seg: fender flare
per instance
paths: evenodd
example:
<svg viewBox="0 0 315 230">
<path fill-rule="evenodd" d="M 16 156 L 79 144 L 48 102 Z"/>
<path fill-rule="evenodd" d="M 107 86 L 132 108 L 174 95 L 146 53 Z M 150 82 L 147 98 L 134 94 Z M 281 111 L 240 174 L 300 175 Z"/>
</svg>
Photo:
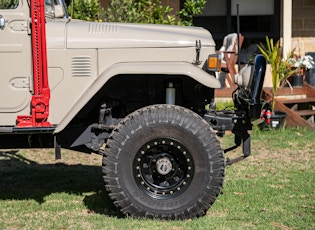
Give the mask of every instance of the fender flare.
<svg viewBox="0 0 315 230">
<path fill-rule="evenodd" d="M 200 68 L 193 64 L 185 62 L 130 62 L 126 63 L 122 62 L 123 63 L 116 63 L 107 68 L 91 85 L 82 95 L 62 120 L 57 126 L 54 132 L 56 134 L 62 131 L 70 122 L 75 116 L 90 100 L 101 88 L 109 79 L 117 75 L 122 74 L 160 74 L 179 75 L 183 75 L 188 76 L 194 79 L 200 83 L 210 88 L 220 88 L 221 86 L 220 82 L 212 75 L 206 72 Z"/>
</svg>

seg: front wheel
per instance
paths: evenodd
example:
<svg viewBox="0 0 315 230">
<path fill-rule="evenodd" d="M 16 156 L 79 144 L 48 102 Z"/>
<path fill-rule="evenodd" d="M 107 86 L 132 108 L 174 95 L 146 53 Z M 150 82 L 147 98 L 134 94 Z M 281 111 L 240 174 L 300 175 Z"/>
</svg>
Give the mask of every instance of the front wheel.
<svg viewBox="0 0 315 230">
<path fill-rule="evenodd" d="M 126 117 L 111 134 L 103 154 L 103 177 L 110 196 L 121 209 L 124 214 L 136 217 L 144 217 L 166 219 L 186 219 L 204 215 L 221 191 L 224 177 L 225 163 L 221 145 L 209 124 L 194 112 L 178 106 L 168 105 L 153 105 L 139 110 Z"/>
</svg>

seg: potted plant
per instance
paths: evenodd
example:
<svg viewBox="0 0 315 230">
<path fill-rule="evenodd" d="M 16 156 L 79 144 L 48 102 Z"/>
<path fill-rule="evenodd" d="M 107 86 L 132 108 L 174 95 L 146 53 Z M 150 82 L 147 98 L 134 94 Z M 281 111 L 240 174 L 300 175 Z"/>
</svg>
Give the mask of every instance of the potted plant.
<svg viewBox="0 0 315 230">
<path fill-rule="evenodd" d="M 275 101 L 274 99 L 277 93 L 277 89 L 279 88 L 280 84 L 295 72 L 296 71 L 289 68 L 291 67 L 294 54 L 294 50 L 292 50 L 289 54 L 286 59 L 283 59 L 282 54 L 282 48 L 280 47 L 280 43 L 278 40 L 274 45 L 273 39 L 266 36 L 266 45 L 262 44 L 258 45 L 258 48 L 267 61 L 271 66 L 272 86 L 272 104 L 271 108 L 273 112 L 274 110 Z"/>
<path fill-rule="evenodd" d="M 314 64 L 313 58 L 309 55 L 299 56 L 296 56 L 296 55 L 288 60 L 290 66 L 291 65 L 292 66 L 292 70 L 294 70 L 294 74 L 292 76 L 292 86 L 295 87 L 302 87 L 303 85 L 303 81 L 307 70 L 312 68 L 312 64 L 313 66 Z"/>
<path fill-rule="evenodd" d="M 275 96 L 277 95 L 277 91 L 282 82 L 284 82 L 288 77 L 295 72 L 290 67 L 290 62 L 289 62 L 292 58 L 294 53 L 294 49 L 290 52 L 286 59 L 283 59 L 282 54 L 282 49 L 280 46 L 280 42 L 278 41 L 274 43 L 273 39 L 266 36 L 266 45 L 259 43 L 258 48 L 267 61 L 271 67 L 272 87 L 271 112 L 271 120 L 274 119 L 285 119 L 286 115 L 285 113 L 279 111 L 275 111 Z M 276 129 L 281 122 L 276 121 L 275 125 L 270 124 L 272 128 L 274 125 Z"/>
</svg>

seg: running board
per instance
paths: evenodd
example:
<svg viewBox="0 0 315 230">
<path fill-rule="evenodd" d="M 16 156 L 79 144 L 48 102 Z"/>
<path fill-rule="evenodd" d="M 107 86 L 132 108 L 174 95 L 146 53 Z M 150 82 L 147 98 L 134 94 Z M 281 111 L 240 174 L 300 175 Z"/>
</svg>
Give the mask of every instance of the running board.
<svg viewBox="0 0 315 230">
<path fill-rule="evenodd" d="M 56 127 L 55 126 L 47 127 L 15 127 L 3 126 L 5 127 L 0 127 L 0 135 L 1 133 L 6 134 L 27 134 L 44 133 L 53 133 Z"/>
</svg>

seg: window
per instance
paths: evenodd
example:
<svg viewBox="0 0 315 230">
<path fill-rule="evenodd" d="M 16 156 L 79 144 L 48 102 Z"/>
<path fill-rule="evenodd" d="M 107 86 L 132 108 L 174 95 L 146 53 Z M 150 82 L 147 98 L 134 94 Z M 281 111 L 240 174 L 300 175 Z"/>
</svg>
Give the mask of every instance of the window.
<svg viewBox="0 0 315 230">
<path fill-rule="evenodd" d="M 17 8 L 19 4 L 19 0 L 1 0 L 0 3 L 0 9 L 13 9 Z"/>
</svg>

